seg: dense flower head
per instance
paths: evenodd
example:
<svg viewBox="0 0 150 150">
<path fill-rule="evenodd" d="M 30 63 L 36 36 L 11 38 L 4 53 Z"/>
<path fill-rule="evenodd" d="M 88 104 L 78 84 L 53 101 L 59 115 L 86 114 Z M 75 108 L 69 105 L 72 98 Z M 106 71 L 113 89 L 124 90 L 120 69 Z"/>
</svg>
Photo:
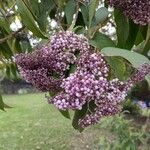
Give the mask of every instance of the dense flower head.
<svg viewBox="0 0 150 150">
<path fill-rule="evenodd" d="M 51 41 L 49 42 L 40 49 L 35 51 L 30 54 L 20 54 L 16 56 L 16 62 L 21 74 L 25 80 L 33 84 L 37 88 L 42 91 L 49 91 L 55 93 L 53 97 L 48 97 L 48 102 L 54 105 L 61 110 L 66 110 L 70 109 L 75 110 L 81 110 L 84 105 L 88 105 L 92 102 L 94 102 L 94 107 L 92 111 L 90 109 L 90 105 L 89 107 L 85 116 L 79 120 L 78 124 L 83 128 L 96 123 L 104 116 L 108 116 L 113 115 L 121 111 L 120 105 L 127 95 L 128 91 L 138 82 L 144 79 L 144 78 L 150 71 L 150 64 L 144 64 L 126 81 L 120 81 L 116 78 L 110 80 L 109 78 L 110 68 L 106 61 L 104 56 L 97 52 L 93 52 L 87 40 L 84 36 L 80 36 L 75 34 L 71 32 L 65 31 L 67 32 L 60 32 L 53 35 Z M 69 70 L 71 66 L 75 66 L 75 70 L 70 74 Z"/>
<path fill-rule="evenodd" d="M 22 68 L 20 72 L 22 76 L 26 81 L 27 81 L 33 84 L 33 86 L 34 86 L 38 89 L 42 91 L 49 91 L 49 90 L 53 91 L 60 90 L 60 86 L 59 86 L 61 83 L 61 79 L 55 79 L 48 76 L 48 70 L 43 68 L 39 68 L 41 69 L 33 70 L 22 70 Z"/>
<path fill-rule="evenodd" d="M 95 112 L 90 114 L 87 114 L 84 118 L 79 120 L 79 125 L 83 128 L 88 127 L 89 125 L 98 123 L 102 117 L 107 116 L 109 116 L 114 115 L 120 112 L 121 110 L 121 108 L 116 105 L 113 105 L 109 103 L 110 104 L 104 104 L 100 106 L 96 109 L 95 108 Z"/>
<path fill-rule="evenodd" d="M 52 37 L 51 42 L 51 48 L 55 51 L 62 52 L 62 50 L 64 51 L 73 52 L 73 53 L 77 51 L 80 51 L 82 53 L 86 53 L 88 52 L 90 47 L 88 41 L 86 37 L 85 39 L 85 37 L 81 35 L 77 35 L 72 32 L 68 31 L 64 32 L 59 32 L 57 35 L 57 33 Z"/>
<path fill-rule="evenodd" d="M 56 33 L 52 36 L 51 40 L 46 44 L 42 46 L 42 48 L 31 53 L 27 54 L 22 54 L 16 55 L 15 59 L 21 74 L 24 78 L 26 80 L 34 85 L 34 86 L 43 91 L 47 91 L 57 89 L 53 87 L 57 87 L 59 90 L 60 88 L 60 82 L 65 75 L 66 71 L 69 70 L 71 64 L 73 64 L 77 62 L 77 58 L 76 53 L 85 53 L 89 52 L 90 48 L 88 41 L 84 36 L 77 35 L 72 32 L 66 31 L 67 32 L 62 32 Z M 43 76 L 42 78 L 42 74 L 43 72 Z M 58 78 L 57 80 L 54 78 Z M 35 73 L 38 72 L 37 74 Z"/>
<path fill-rule="evenodd" d="M 109 68 L 104 59 L 104 58 L 103 54 L 99 55 L 101 54 L 94 53 L 90 55 L 88 54 L 86 54 L 82 55 L 79 61 L 78 65 L 78 69 L 82 70 L 82 71 L 91 73 L 92 74 L 97 76 L 98 77 L 107 77 L 109 72 Z"/>
<path fill-rule="evenodd" d="M 136 71 L 127 81 L 119 81 L 118 79 L 114 79 L 110 81 L 108 81 L 108 86 L 105 87 L 106 90 L 99 96 L 101 97 L 95 97 L 95 103 L 97 107 L 96 107 L 94 112 L 92 114 L 91 112 L 89 113 L 83 118 L 79 120 L 79 125 L 83 128 L 84 128 L 92 124 L 98 123 L 101 117 L 106 116 L 108 116 L 116 114 L 121 111 L 120 103 L 124 100 L 127 95 L 128 91 L 138 82 L 144 80 L 145 76 L 150 72 L 150 64 L 145 63 L 138 69 Z"/>
<path fill-rule="evenodd" d="M 80 58 L 77 64 L 77 68 L 76 71 L 62 81 L 61 88 L 64 90 L 58 95 L 54 96 L 54 97 L 49 99 L 49 102 L 53 104 L 60 109 L 66 110 L 69 109 L 82 109 L 83 104 L 89 103 L 93 100 L 96 106 L 95 110 L 93 113 L 89 112 L 85 117 L 80 119 L 79 121 L 79 125 L 84 128 L 88 126 L 89 125 L 97 123 L 101 117 L 106 116 L 113 115 L 117 113 L 121 110 L 120 107 L 120 103 L 124 100 L 127 95 L 128 91 L 132 88 L 135 83 L 144 79 L 145 75 L 149 73 L 150 72 L 149 68 L 150 66 L 149 64 L 145 64 L 139 68 L 131 78 L 126 81 L 119 81 L 116 77 L 116 79 L 109 80 L 107 79 L 109 71 L 109 67 L 106 62 L 103 55 L 96 53 L 86 53 L 88 54 L 83 54 Z"/>
<path fill-rule="evenodd" d="M 139 66 L 139 70 L 138 68 L 132 77 L 131 78 L 131 79 L 133 83 L 134 84 L 138 82 L 139 81 L 140 81 L 144 80 L 145 76 L 150 72 L 150 65 L 146 63 L 144 64 L 140 67 Z"/>
<path fill-rule="evenodd" d="M 150 1 L 148 0 L 110 0 L 110 4 L 115 7 L 118 8 L 122 9 L 125 15 L 132 19 L 135 23 L 139 24 L 144 25 L 148 24 L 150 21 Z"/>
<path fill-rule="evenodd" d="M 56 103 L 56 107 L 66 110 L 67 109 L 81 109 L 82 107 L 85 103 L 90 101 L 96 97 L 94 96 L 98 96 L 101 95 L 107 85 L 107 80 L 103 78 L 101 78 L 97 80 L 95 76 L 92 74 L 87 73 L 87 72 L 78 71 L 76 72 L 65 79 L 63 79 L 61 86 L 64 90 L 64 92 L 49 100 L 49 101 L 55 105 Z M 59 107 L 58 105 L 56 101 L 59 101 Z M 68 104 L 64 105 L 64 102 Z M 65 106 L 68 105 L 68 107 Z M 64 100 L 65 98 L 65 102 Z"/>
</svg>

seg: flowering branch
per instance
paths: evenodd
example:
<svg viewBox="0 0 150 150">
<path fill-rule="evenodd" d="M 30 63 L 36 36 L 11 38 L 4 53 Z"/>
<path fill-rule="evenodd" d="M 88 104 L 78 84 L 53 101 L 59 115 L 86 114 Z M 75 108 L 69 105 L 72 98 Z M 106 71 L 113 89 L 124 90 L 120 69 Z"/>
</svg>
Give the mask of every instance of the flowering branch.
<svg viewBox="0 0 150 150">
<path fill-rule="evenodd" d="M 103 55 L 98 52 L 94 52 L 92 47 L 90 46 L 87 38 L 83 36 L 75 34 L 69 31 L 61 31 L 61 32 L 54 34 L 50 42 L 42 47 L 41 50 L 35 51 L 30 54 L 21 54 L 16 57 L 16 62 L 20 71 L 20 72 L 24 79 L 31 83 L 37 88 L 42 91 L 50 91 L 57 94 L 52 97 L 48 97 L 48 102 L 56 106 L 60 110 L 65 111 L 69 109 L 76 110 L 82 110 L 84 105 L 87 103 L 88 104 L 87 108 L 88 110 L 83 118 L 78 118 L 78 124 L 82 129 L 92 124 L 98 123 L 100 119 L 104 116 L 108 116 L 118 114 L 121 110 L 120 104 L 126 97 L 129 90 L 138 82 L 144 79 L 146 75 L 150 72 L 150 64 L 145 64 L 134 73 L 131 78 L 126 81 L 119 81 L 119 79 L 108 79 L 110 68 L 105 59 Z M 77 66 L 71 74 L 71 65 Z M 90 102 L 94 102 L 94 108 L 90 109 Z"/>
</svg>

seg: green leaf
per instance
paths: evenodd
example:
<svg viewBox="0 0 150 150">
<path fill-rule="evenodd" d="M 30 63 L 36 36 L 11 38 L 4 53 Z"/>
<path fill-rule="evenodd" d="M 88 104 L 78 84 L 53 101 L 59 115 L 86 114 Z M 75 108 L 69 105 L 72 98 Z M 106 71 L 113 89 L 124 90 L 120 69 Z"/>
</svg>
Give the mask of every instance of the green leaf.
<svg viewBox="0 0 150 150">
<path fill-rule="evenodd" d="M 0 95 L 0 109 L 4 111 L 4 102 L 3 102 L 1 94 Z"/>
<path fill-rule="evenodd" d="M 78 15 L 75 25 L 75 27 L 80 26 L 86 27 L 85 26 L 85 25 L 82 13 L 80 12 L 79 11 Z"/>
<path fill-rule="evenodd" d="M 24 41 L 22 41 L 20 42 L 21 46 L 23 52 L 31 52 L 32 50 L 32 48 L 29 40 L 28 39 Z"/>
<path fill-rule="evenodd" d="M 118 42 L 117 47 L 122 48 L 126 47 L 125 46 L 125 44 L 127 40 L 129 33 L 129 26 L 127 18 L 124 16 L 121 10 L 115 9 L 114 14 L 116 25 L 116 29 Z"/>
<path fill-rule="evenodd" d="M 13 74 L 14 79 L 18 78 L 17 77 L 17 69 L 15 65 L 16 64 L 12 64 L 10 65 L 12 76 Z"/>
<path fill-rule="evenodd" d="M 88 6 L 86 5 L 81 4 L 83 5 L 80 6 L 81 10 L 81 11 L 85 25 L 88 26 L 89 20 L 89 15 Z"/>
<path fill-rule="evenodd" d="M 129 50 L 122 49 L 111 47 L 108 47 L 104 48 L 100 51 L 107 56 L 119 56 L 124 58 L 130 62 L 133 66 L 133 67 L 138 68 L 144 63 L 150 63 L 150 60 L 146 57 L 138 53 L 131 51 L 127 51 Z"/>
<path fill-rule="evenodd" d="M 74 0 L 69 0 L 65 7 L 65 13 L 67 21 L 67 22 L 70 26 L 73 20 L 73 16 L 75 13 L 76 9 L 74 8 L 76 8 L 76 4 Z"/>
<path fill-rule="evenodd" d="M 44 34 L 42 32 L 37 26 L 35 22 L 34 18 L 30 11 L 27 7 L 23 0 L 17 0 L 16 3 L 18 7 L 18 11 L 21 17 L 23 22 L 30 31 L 36 36 L 42 38 L 46 38 Z"/>
<path fill-rule="evenodd" d="M 143 55 L 147 56 L 147 54 L 150 49 L 150 37 L 149 37 L 145 44 L 142 54 L 145 54 Z"/>
<path fill-rule="evenodd" d="M 95 16 L 95 20 L 96 24 L 97 24 L 101 23 L 105 21 L 109 14 L 109 13 L 106 7 L 103 7 L 99 8 L 96 12 Z"/>
<path fill-rule="evenodd" d="M 89 29 L 91 26 L 92 20 L 95 14 L 96 8 L 98 7 L 99 1 L 100 0 L 92 0 L 89 6 Z"/>
<path fill-rule="evenodd" d="M 68 119 L 72 119 L 70 117 L 69 111 L 67 110 L 60 110 L 59 108 L 60 113 L 65 117 Z"/>
<path fill-rule="evenodd" d="M 139 29 L 139 25 L 135 24 L 133 21 L 129 20 L 129 36 L 128 37 L 124 48 L 127 49 L 129 49 L 130 50 L 134 45 L 136 38 L 138 34 Z"/>
<path fill-rule="evenodd" d="M 134 43 L 136 46 L 143 42 L 144 40 L 144 39 L 140 30 L 139 30 L 137 34 L 136 39 Z"/>
<path fill-rule="evenodd" d="M 70 115 L 68 110 L 64 110 L 58 109 L 61 114 L 66 118 L 70 119 Z M 57 93 L 49 91 L 50 98 L 51 97 L 57 96 L 56 95 Z"/>
<path fill-rule="evenodd" d="M 81 132 L 83 131 L 83 128 L 80 127 L 78 123 L 79 119 L 84 118 L 87 112 L 88 105 L 87 104 L 87 103 L 83 105 L 81 110 L 77 110 L 75 111 L 73 119 L 72 124 L 73 127 Z"/>
<path fill-rule="evenodd" d="M 145 43 L 142 54 L 147 55 L 148 51 L 149 53 L 150 47 L 150 23 L 148 26 L 146 38 Z"/>
<path fill-rule="evenodd" d="M 46 32 L 47 22 L 47 17 L 53 8 L 54 8 L 55 4 L 53 0 L 41 0 L 41 3 L 37 3 L 39 4 L 39 10 L 38 8 L 39 12 L 37 16 L 37 21 L 39 26 L 42 31 Z"/>
<path fill-rule="evenodd" d="M 22 49 L 20 43 L 20 42 L 16 37 L 13 41 L 12 45 L 14 53 L 22 53 Z"/>
<path fill-rule="evenodd" d="M 113 57 L 109 59 L 108 62 L 111 67 L 113 70 L 116 77 L 121 80 L 124 80 L 124 75 L 126 71 L 126 67 L 125 63 L 122 59 L 115 57 Z"/>
<path fill-rule="evenodd" d="M 6 75 L 9 79 L 11 75 L 11 70 L 9 66 L 6 66 Z"/>
<path fill-rule="evenodd" d="M 52 1 L 56 1 L 55 2 L 59 9 L 62 9 L 64 5 L 66 0 L 54 0 Z"/>
<path fill-rule="evenodd" d="M 146 26 L 139 26 L 139 28 L 137 36 L 134 44 L 137 45 L 141 43 L 145 40 L 146 40 L 147 33 L 148 25 Z"/>
<path fill-rule="evenodd" d="M 6 59 L 11 59 L 13 55 L 13 53 L 10 48 L 10 47 L 7 42 L 3 42 L 5 43 L 1 43 L 0 46 L 0 51 L 4 56 Z"/>
<path fill-rule="evenodd" d="M 82 26 L 77 26 L 72 30 L 77 34 L 84 34 L 85 32 L 85 28 Z"/>
<path fill-rule="evenodd" d="M 145 79 L 146 79 L 150 87 L 150 74 L 148 74 Z"/>
<path fill-rule="evenodd" d="M 69 74 L 74 73 L 77 68 L 78 67 L 74 64 L 73 63 L 70 67 L 69 72 Z"/>
<path fill-rule="evenodd" d="M 0 27 L 4 28 L 8 34 L 9 33 L 11 32 L 11 31 L 9 23 L 5 18 L 0 17 Z"/>
<path fill-rule="evenodd" d="M 105 47 L 110 47 L 108 46 L 112 47 L 115 47 L 115 43 L 107 36 L 106 35 L 99 32 L 96 32 L 96 33 L 92 39 L 90 40 L 90 44 L 95 47 L 101 49 Z"/>
</svg>

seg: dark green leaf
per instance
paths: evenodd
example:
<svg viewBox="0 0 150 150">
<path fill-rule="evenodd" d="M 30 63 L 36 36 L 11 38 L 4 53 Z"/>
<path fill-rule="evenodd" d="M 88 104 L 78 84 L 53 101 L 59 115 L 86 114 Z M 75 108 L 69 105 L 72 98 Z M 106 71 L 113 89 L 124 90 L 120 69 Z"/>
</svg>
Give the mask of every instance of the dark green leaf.
<svg viewBox="0 0 150 150">
<path fill-rule="evenodd" d="M 49 92 L 50 97 L 52 97 L 56 95 L 58 93 L 50 91 Z"/>
<path fill-rule="evenodd" d="M 143 53 L 146 57 L 147 55 L 150 50 L 150 37 L 149 37 L 146 42 L 142 53 L 142 55 Z"/>
<path fill-rule="evenodd" d="M 114 57 L 113 57 L 109 59 L 108 62 L 111 67 L 111 69 L 113 69 L 115 75 L 118 79 L 123 80 L 124 80 L 124 75 L 126 71 L 126 67 L 125 63 L 122 59 Z"/>
<path fill-rule="evenodd" d="M 0 46 L 0 51 L 4 56 L 6 59 L 11 59 L 12 55 L 13 57 L 13 53 L 10 48 L 10 46 L 6 43 L 8 42 L 3 42 L 5 43 L 1 43 Z"/>
<path fill-rule="evenodd" d="M 136 38 L 136 39 L 134 43 L 136 46 L 143 42 L 144 39 L 140 30 L 139 30 L 137 35 Z"/>
<path fill-rule="evenodd" d="M 140 26 L 139 29 L 138 33 L 136 38 L 135 45 L 137 45 L 144 41 L 146 38 L 148 26 Z"/>
<path fill-rule="evenodd" d="M 32 9 L 31 14 L 32 12 L 33 16 L 37 21 L 37 16 L 39 16 L 39 11 L 40 7 L 38 6 L 40 6 L 38 0 L 25 1 L 25 0 L 24 1 L 28 7 L 28 9 L 29 7 L 31 11 Z"/>
<path fill-rule="evenodd" d="M 140 26 L 140 29 L 144 39 L 146 39 L 148 29 L 148 25 L 144 26 Z"/>
<path fill-rule="evenodd" d="M 92 20 L 95 14 L 96 8 L 98 7 L 99 1 L 100 0 L 92 0 L 90 4 L 89 5 L 89 29 L 91 26 Z"/>
<path fill-rule="evenodd" d="M 42 38 L 46 38 L 42 32 L 37 26 L 35 22 L 34 18 L 30 11 L 27 7 L 23 0 L 17 0 L 16 5 L 17 3 L 18 8 L 18 12 L 19 12 L 23 22 L 30 31 L 36 36 Z"/>
<path fill-rule="evenodd" d="M 62 9 L 64 5 L 66 0 L 54 0 L 52 1 L 56 1 L 55 2 L 59 9 Z"/>
<path fill-rule="evenodd" d="M 8 34 L 9 33 L 11 32 L 11 31 L 9 23 L 5 18 L 0 17 L 0 27 L 4 28 Z"/>
<path fill-rule="evenodd" d="M 60 110 L 59 108 L 60 113 L 65 117 L 69 119 L 70 119 L 70 115 L 68 110 Z"/>
<path fill-rule="evenodd" d="M 69 74 L 74 73 L 77 67 L 75 64 L 73 64 L 70 66 L 69 73 Z"/>
<path fill-rule="evenodd" d="M 9 79 L 11 75 L 11 70 L 9 66 L 6 66 L 6 75 Z"/>
<path fill-rule="evenodd" d="M 65 13 L 67 20 L 67 22 L 70 26 L 72 22 L 73 20 L 73 15 L 75 14 L 76 8 L 76 4 L 74 0 L 69 0 L 65 7 Z"/>
<path fill-rule="evenodd" d="M 115 47 L 115 43 L 107 36 L 106 35 L 99 32 L 96 32 L 96 33 L 92 39 L 90 40 L 90 44 L 95 47 L 101 49 L 105 47 L 112 47 L 110 46 Z"/>
<path fill-rule="evenodd" d="M 14 79 L 18 78 L 17 77 L 17 69 L 15 65 L 16 64 L 12 64 L 10 65 L 12 76 L 13 74 Z"/>
<path fill-rule="evenodd" d="M 84 34 L 85 30 L 86 29 L 82 26 L 77 26 L 72 30 L 77 34 Z"/>
<path fill-rule="evenodd" d="M 127 51 L 129 50 L 122 49 L 111 47 L 108 47 L 104 48 L 100 51 L 103 53 L 107 56 L 119 56 L 124 58 L 130 62 L 133 66 L 133 67 L 137 68 L 139 67 L 144 63 L 150 63 L 149 59 L 146 57 L 138 53 L 131 51 Z"/>
<path fill-rule="evenodd" d="M 80 26 L 86 27 L 85 26 L 85 25 L 82 13 L 80 12 L 79 11 L 78 15 L 75 25 L 75 27 Z"/>
<path fill-rule="evenodd" d="M 116 29 L 118 42 L 117 46 L 120 48 L 124 48 L 125 46 L 125 44 L 127 40 L 129 33 L 129 26 L 127 18 L 124 16 L 121 10 L 115 9 L 114 13 L 116 25 Z"/>
<path fill-rule="evenodd" d="M 142 54 L 146 55 L 147 57 L 147 54 L 150 50 L 150 23 L 148 26 L 146 39 L 145 42 L 145 43 Z"/>
<path fill-rule="evenodd" d="M 82 4 L 80 8 L 81 8 L 81 11 L 85 25 L 88 26 L 89 22 L 89 16 L 88 7 L 89 6 L 85 5 Z"/>
<path fill-rule="evenodd" d="M 125 47 L 125 49 L 129 49 L 129 50 L 133 47 L 138 33 L 139 29 L 139 25 L 135 24 L 133 21 L 129 20 L 129 35 L 126 42 Z"/>
<path fill-rule="evenodd" d="M 95 18 L 96 25 L 105 21 L 109 14 L 109 13 L 106 7 L 102 7 L 100 8 L 96 11 Z"/>
<path fill-rule="evenodd" d="M 50 14 L 49 15 L 51 19 L 55 19 L 55 15 L 57 11 L 55 7 L 50 11 Z"/>
<path fill-rule="evenodd" d="M 27 39 L 26 41 L 22 41 L 20 42 L 21 46 L 23 52 L 31 52 L 32 50 L 32 48 L 30 44 L 30 41 Z"/>
<path fill-rule="evenodd" d="M 12 45 L 14 53 L 22 53 L 22 49 L 20 43 L 20 41 L 19 40 L 15 38 L 13 41 L 13 44 Z"/>
<path fill-rule="evenodd" d="M 73 127 L 81 132 L 83 131 L 83 128 L 80 127 L 78 123 L 79 119 L 84 118 L 87 112 L 88 105 L 86 104 L 88 103 L 84 104 L 81 110 L 76 110 L 74 114 L 72 125 Z"/>
<path fill-rule="evenodd" d="M 97 107 L 94 100 L 93 100 L 89 102 L 88 107 L 89 107 L 88 110 L 88 114 L 90 114 L 94 112 L 96 107 Z"/>
<path fill-rule="evenodd" d="M 37 21 L 39 26 L 42 31 L 46 32 L 47 22 L 47 17 L 52 9 L 53 9 L 55 5 L 53 0 L 42 0 L 40 4 L 39 2 L 39 14 L 37 16 Z"/>
</svg>

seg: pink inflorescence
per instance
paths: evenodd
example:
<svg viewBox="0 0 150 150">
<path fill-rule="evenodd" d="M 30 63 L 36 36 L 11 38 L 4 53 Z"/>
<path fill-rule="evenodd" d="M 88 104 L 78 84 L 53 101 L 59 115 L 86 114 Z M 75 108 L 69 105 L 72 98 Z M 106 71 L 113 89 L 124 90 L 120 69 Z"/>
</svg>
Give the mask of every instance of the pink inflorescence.
<svg viewBox="0 0 150 150">
<path fill-rule="evenodd" d="M 110 68 L 108 64 L 107 64 L 103 55 L 99 53 L 94 53 L 88 42 L 86 38 L 67 31 L 68 32 L 62 32 L 56 33 L 48 44 L 43 46 L 41 49 L 34 52 L 30 54 L 21 54 L 16 56 L 16 62 L 21 74 L 24 78 L 26 80 L 42 91 L 50 91 L 56 93 L 53 97 L 48 98 L 49 103 L 55 105 L 58 109 L 65 110 L 71 109 L 74 110 L 81 110 L 85 104 L 88 106 L 87 110 L 87 114 L 82 118 L 78 122 L 81 127 L 84 128 L 99 121 L 101 117 L 106 116 L 113 115 L 121 111 L 120 103 L 124 100 L 127 95 L 128 91 L 139 81 L 143 80 L 146 75 L 150 72 L 150 64 L 145 64 L 135 72 L 131 78 L 126 81 L 120 81 L 116 78 L 108 81 Z M 71 73 L 68 73 L 71 65 L 75 65 L 75 71 Z M 94 107 L 91 111 L 89 106 L 91 102 L 94 102 Z"/>
<path fill-rule="evenodd" d="M 37 88 L 40 90 L 45 91 L 58 91 L 58 89 L 61 89 L 60 84 L 65 75 L 65 71 L 69 70 L 70 65 L 76 63 L 77 58 L 75 54 L 76 53 L 85 53 L 89 51 L 89 45 L 88 41 L 84 36 L 80 36 L 68 31 L 66 32 L 60 32 L 53 35 L 50 42 L 45 45 L 39 50 L 37 50 L 29 54 L 20 54 L 15 57 L 16 61 L 17 64 L 21 74 L 24 78 L 26 80 L 31 83 Z"/>
<path fill-rule="evenodd" d="M 150 1 L 148 0 L 110 0 L 110 4 L 115 7 L 118 8 L 122 9 L 125 15 L 132 19 L 135 23 L 139 24 L 144 25 L 148 24 L 150 21 Z"/>
</svg>

